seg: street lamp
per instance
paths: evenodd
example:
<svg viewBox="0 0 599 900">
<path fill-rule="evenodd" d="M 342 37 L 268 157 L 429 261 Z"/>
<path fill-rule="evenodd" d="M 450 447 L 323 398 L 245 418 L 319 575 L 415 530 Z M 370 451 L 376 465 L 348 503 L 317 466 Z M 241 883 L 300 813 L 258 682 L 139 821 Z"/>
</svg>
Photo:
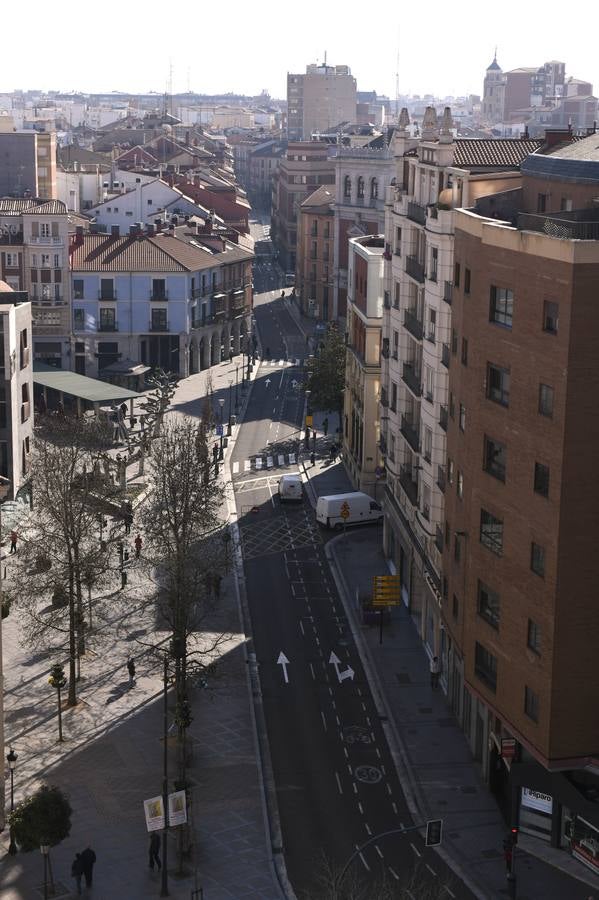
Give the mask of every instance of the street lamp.
<svg viewBox="0 0 599 900">
<path fill-rule="evenodd" d="M 310 428 L 308 424 L 309 407 L 309 403 L 311 392 L 310 388 L 305 390 L 306 410 L 306 414 L 305 429 L 306 427 L 305 436 L 305 445 L 306 449 L 309 449 L 310 433 Z"/>
<path fill-rule="evenodd" d="M 44 864 L 44 882 L 43 886 L 44 892 L 44 900 L 48 900 L 48 864 L 49 844 L 45 843 L 40 843 L 40 850 L 43 856 Z"/>
<path fill-rule="evenodd" d="M 225 401 L 223 397 L 218 400 L 220 408 L 220 437 L 219 460 L 223 461 L 224 456 L 223 443 L 223 432 L 224 428 L 223 423 L 223 409 Z"/>
<path fill-rule="evenodd" d="M 6 757 L 10 773 L 10 810 L 12 814 L 14 810 L 14 771 L 18 757 L 12 747 Z M 9 855 L 15 855 L 17 852 L 17 848 L 14 836 L 12 822 L 10 828 L 10 841 L 8 851 Z"/>
<path fill-rule="evenodd" d="M 242 352 L 242 392 L 245 388 L 245 360 L 246 344 L 248 340 L 247 336 L 245 334 L 242 340 L 241 344 Z M 249 345 L 248 348 L 249 351 Z"/>
<path fill-rule="evenodd" d="M 233 381 L 231 377 L 229 380 L 229 392 L 228 415 L 228 436 L 231 436 L 232 422 L 231 423 L 232 405 L 232 389 Z"/>
<path fill-rule="evenodd" d="M 239 406 L 238 393 L 238 377 L 239 365 L 236 365 L 236 371 L 235 369 L 236 374 L 235 381 L 235 412 L 238 413 Z"/>
</svg>

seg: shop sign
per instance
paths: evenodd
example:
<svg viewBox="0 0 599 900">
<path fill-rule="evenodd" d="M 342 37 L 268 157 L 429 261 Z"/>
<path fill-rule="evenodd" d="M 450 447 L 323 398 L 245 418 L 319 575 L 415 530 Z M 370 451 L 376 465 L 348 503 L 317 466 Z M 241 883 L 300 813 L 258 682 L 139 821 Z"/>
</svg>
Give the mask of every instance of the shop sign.
<svg viewBox="0 0 599 900">
<path fill-rule="evenodd" d="M 550 815 L 552 812 L 552 807 L 553 801 L 550 795 L 523 787 L 521 795 L 521 805 Z"/>
<path fill-rule="evenodd" d="M 513 738 L 501 738 L 501 755 L 503 759 L 513 759 L 515 755 L 516 749 L 516 740 Z"/>
</svg>

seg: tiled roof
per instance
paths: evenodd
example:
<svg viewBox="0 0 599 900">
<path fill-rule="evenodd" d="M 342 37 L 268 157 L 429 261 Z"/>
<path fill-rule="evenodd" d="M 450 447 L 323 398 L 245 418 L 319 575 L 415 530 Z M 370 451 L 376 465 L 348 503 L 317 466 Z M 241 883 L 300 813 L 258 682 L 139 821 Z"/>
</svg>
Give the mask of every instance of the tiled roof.
<svg viewBox="0 0 599 900">
<path fill-rule="evenodd" d="M 8 214 L 63 215 L 67 215 L 67 207 L 62 201 L 54 200 L 47 201 L 40 199 L 2 198 L 0 201 L 0 214 L 4 215 Z"/>
<path fill-rule="evenodd" d="M 455 151 L 452 165 L 458 167 L 466 169 L 481 168 L 495 169 L 504 168 L 518 168 L 525 158 L 539 149 L 543 142 L 542 140 L 498 139 L 456 139 L 455 144 Z"/>
<path fill-rule="evenodd" d="M 50 200 L 48 201 L 43 201 L 34 207 L 24 210 L 24 214 L 39 215 L 67 215 L 67 208 L 64 202 L 57 200 Z"/>
<path fill-rule="evenodd" d="M 39 202 L 31 199 L 1 198 L 0 201 L 0 214 L 19 214 L 35 205 Z"/>
<path fill-rule="evenodd" d="M 301 208 L 318 207 L 328 205 L 334 201 L 334 195 L 331 189 L 332 186 L 322 185 L 301 202 Z"/>
</svg>

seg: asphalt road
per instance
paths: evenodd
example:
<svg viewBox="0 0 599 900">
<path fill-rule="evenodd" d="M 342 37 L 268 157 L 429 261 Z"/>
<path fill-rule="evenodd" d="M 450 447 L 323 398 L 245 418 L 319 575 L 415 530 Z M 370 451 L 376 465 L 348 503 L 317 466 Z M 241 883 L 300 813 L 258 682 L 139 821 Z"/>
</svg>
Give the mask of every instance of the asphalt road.
<svg viewBox="0 0 599 900">
<path fill-rule="evenodd" d="M 306 499 L 296 506 L 281 504 L 276 493 L 279 474 L 297 470 L 303 410 L 302 369 L 294 363 L 305 354 L 304 339 L 276 292 L 256 296 L 255 316 L 262 347 L 269 347 L 276 364 L 263 359 L 231 461 L 244 560 L 247 592 L 282 827 L 286 867 L 298 898 L 330 896 L 331 869 L 337 874 L 357 847 L 383 832 L 412 824 L 377 711 L 323 551 L 323 534 Z M 373 900 L 378 897 L 377 885 L 384 882 L 392 896 L 409 886 L 414 898 L 472 897 L 431 848 L 425 848 L 422 830 L 377 839 L 357 856 L 343 882 L 347 889 L 355 879 Z"/>
</svg>

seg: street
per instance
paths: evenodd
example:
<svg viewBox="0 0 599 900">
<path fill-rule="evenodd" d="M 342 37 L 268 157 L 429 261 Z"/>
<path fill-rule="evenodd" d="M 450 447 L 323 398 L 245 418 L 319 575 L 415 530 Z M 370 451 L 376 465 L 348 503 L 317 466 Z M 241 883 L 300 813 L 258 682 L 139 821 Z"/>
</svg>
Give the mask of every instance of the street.
<svg viewBox="0 0 599 900">
<path fill-rule="evenodd" d="M 371 695 L 324 552 L 323 534 L 305 497 L 301 504 L 285 506 L 277 496 L 277 480 L 283 472 L 296 472 L 303 441 L 302 422 L 304 399 L 301 380 L 305 341 L 276 290 L 255 296 L 255 318 L 263 353 L 268 346 L 272 359 L 262 359 L 246 415 L 230 460 L 244 563 L 246 587 L 282 828 L 286 868 L 298 897 L 319 897 L 358 846 L 380 833 L 413 825 L 386 741 L 379 714 Z M 376 894 L 376 886 L 385 883 L 419 890 L 429 883 L 439 892 L 445 884 L 447 896 L 472 897 L 433 851 L 425 848 L 421 830 L 374 842 L 360 853 L 347 874 L 348 883 L 357 878 Z"/>
</svg>

